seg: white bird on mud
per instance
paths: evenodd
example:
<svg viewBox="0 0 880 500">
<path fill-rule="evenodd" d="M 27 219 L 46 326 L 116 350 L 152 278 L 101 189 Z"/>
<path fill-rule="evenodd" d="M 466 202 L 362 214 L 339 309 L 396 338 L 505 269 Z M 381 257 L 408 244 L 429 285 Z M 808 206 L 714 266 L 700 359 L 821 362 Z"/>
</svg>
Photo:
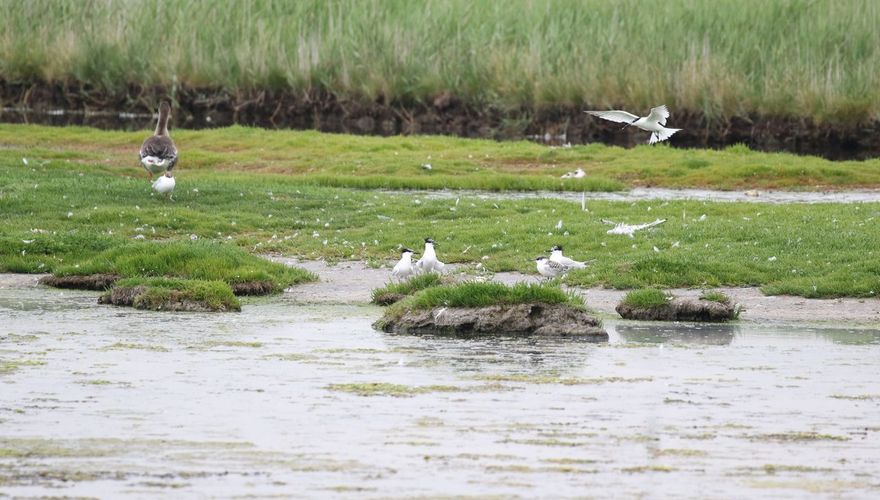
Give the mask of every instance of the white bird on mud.
<svg viewBox="0 0 880 500">
<path fill-rule="evenodd" d="M 420 273 L 425 273 L 434 272 L 441 273 L 446 264 L 440 262 L 437 258 L 434 247 L 435 243 L 432 238 L 425 238 L 425 247 L 422 258 L 421 258 L 415 263 L 416 267 Z"/>
<path fill-rule="evenodd" d="M 593 262 L 592 260 L 584 262 L 576 261 L 563 255 L 563 250 L 562 246 L 556 245 L 550 249 L 551 255 L 549 260 L 562 266 L 567 269 L 582 269 L 587 267 L 589 263 Z"/>
<path fill-rule="evenodd" d="M 682 129 L 674 129 L 665 127 L 667 119 L 670 114 L 665 104 L 651 109 L 649 115 L 644 117 L 639 117 L 628 112 L 620 110 L 598 111 L 586 111 L 584 112 L 609 121 L 627 124 L 622 128 L 626 128 L 631 125 L 653 133 L 647 143 L 652 144 L 666 140 Z"/>
<path fill-rule="evenodd" d="M 152 183 L 153 189 L 160 194 L 165 195 L 167 194 L 169 198 L 173 201 L 173 193 L 176 183 L 175 179 L 170 171 L 166 171 L 164 175 L 161 176 Z"/>
<path fill-rule="evenodd" d="M 666 222 L 666 219 L 658 219 L 652 222 L 638 225 L 631 225 L 623 223 L 616 223 L 610 220 L 602 219 L 603 223 L 616 226 L 615 227 L 607 231 L 607 234 L 620 234 L 629 236 L 630 238 L 634 238 L 634 232 L 656 226 Z"/>
<path fill-rule="evenodd" d="M 392 278 L 396 278 L 401 281 L 406 279 L 415 274 L 416 272 L 411 259 L 414 251 L 408 248 L 402 248 L 401 257 L 397 264 L 394 267 L 391 274 Z"/>
<path fill-rule="evenodd" d="M 159 116 L 156 128 L 153 135 L 147 138 L 143 143 L 139 154 L 141 163 L 146 170 L 151 179 L 154 174 L 161 173 L 172 170 L 176 164 L 178 159 L 178 152 L 172 139 L 170 138 L 167 126 L 170 118 L 171 108 L 169 104 L 163 101 L 159 107 Z"/>
<path fill-rule="evenodd" d="M 566 269 L 564 266 L 550 260 L 544 256 L 540 256 L 535 259 L 538 273 L 542 276 L 549 279 L 555 278 L 565 273 Z"/>
</svg>

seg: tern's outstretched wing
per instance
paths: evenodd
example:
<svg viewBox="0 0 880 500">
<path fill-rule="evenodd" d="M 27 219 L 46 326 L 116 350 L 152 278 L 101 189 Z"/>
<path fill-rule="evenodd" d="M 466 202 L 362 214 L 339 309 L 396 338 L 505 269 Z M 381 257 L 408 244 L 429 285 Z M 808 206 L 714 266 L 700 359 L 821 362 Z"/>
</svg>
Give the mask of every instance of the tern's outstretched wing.
<svg viewBox="0 0 880 500">
<path fill-rule="evenodd" d="M 636 230 L 640 230 L 656 226 L 666 222 L 666 219 L 658 219 L 654 221 L 649 223 L 642 224 L 634 226 L 634 231 Z"/>
<path fill-rule="evenodd" d="M 601 219 L 601 223 L 602 221 L 604 224 L 616 226 L 618 224 L 614 222 L 606 219 Z"/>
<path fill-rule="evenodd" d="M 648 121 L 654 121 L 665 127 L 667 119 L 670 115 L 668 109 L 666 105 L 662 105 L 651 109 L 648 117 Z"/>
<path fill-rule="evenodd" d="M 611 110 L 607 111 L 586 111 L 584 112 L 609 121 L 620 123 L 631 123 L 639 119 L 639 117 L 625 111 L 619 110 Z"/>
</svg>

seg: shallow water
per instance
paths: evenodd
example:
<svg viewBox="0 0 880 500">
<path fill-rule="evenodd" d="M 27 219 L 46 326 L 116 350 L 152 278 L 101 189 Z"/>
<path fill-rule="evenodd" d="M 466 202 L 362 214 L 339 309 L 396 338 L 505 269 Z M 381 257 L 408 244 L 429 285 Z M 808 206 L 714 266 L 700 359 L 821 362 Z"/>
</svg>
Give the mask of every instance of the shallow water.
<svg viewBox="0 0 880 500">
<path fill-rule="evenodd" d="M 740 202 L 782 204 L 799 203 L 807 204 L 826 203 L 859 203 L 880 202 L 880 190 L 816 191 L 771 191 L 757 190 L 725 191 L 701 189 L 635 188 L 629 191 L 613 192 L 565 192 L 543 191 L 517 192 L 498 192 L 467 190 L 419 190 L 403 191 L 415 195 L 421 195 L 427 198 L 455 198 L 467 196 L 490 200 L 497 199 L 508 199 L 521 200 L 550 198 L 574 202 L 595 201 L 609 201 L 630 202 L 650 200 L 672 201 L 677 200 L 686 200 L 716 202 Z M 401 194 L 397 191 L 384 191 L 388 194 Z M 572 179 L 571 183 L 576 187 L 578 179 Z"/>
<path fill-rule="evenodd" d="M 250 301 L 241 314 L 168 314 L 96 305 L 94 293 L 12 286 L 0 292 L 0 495 L 185 496 L 403 496 L 440 495 L 672 497 L 830 497 L 867 498 L 880 496 L 880 363 L 880 330 L 745 323 L 704 327 L 606 321 L 612 339 L 607 345 L 538 338 L 460 340 L 388 335 L 369 328 L 382 311 L 372 306 L 303 304 L 286 297 Z M 346 390 L 370 393 L 366 383 L 389 383 L 385 394 L 360 395 Z"/>
</svg>

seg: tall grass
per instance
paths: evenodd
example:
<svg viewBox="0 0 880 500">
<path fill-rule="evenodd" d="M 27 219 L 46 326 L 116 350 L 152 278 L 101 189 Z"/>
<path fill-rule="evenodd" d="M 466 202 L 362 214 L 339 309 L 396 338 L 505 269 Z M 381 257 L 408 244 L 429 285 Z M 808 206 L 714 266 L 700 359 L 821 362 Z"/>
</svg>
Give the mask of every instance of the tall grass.
<svg viewBox="0 0 880 500">
<path fill-rule="evenodd" d="M 229 90 L 276 89 L 297 92 L 324 91 L 348 98 L 410 102 L 429 100 L 446 90 L 473 104 L 538 109 L 554 105 L 602 107 L 620 105 L 642 111 L 658 103 L 704 112 L 709 118 L 752 112 L 810 116 L 822 120 L 858 120 L 878 117 L 880 101 L 880 3 L 873 0 L 669 0 L 661 2 L 586 0 L 579 1 L 547 0 L 474 1 L 468 0 L 303 0 L 295 2 L 268 0 L 213 2 L 178 0 L 79 1 L 75 0 L 0 0 L 0 77 L 14 81 L 81 82 L 106 90 L 123 90 L 128 83 L 165 86 L 218 87 Z"/>
</svg>

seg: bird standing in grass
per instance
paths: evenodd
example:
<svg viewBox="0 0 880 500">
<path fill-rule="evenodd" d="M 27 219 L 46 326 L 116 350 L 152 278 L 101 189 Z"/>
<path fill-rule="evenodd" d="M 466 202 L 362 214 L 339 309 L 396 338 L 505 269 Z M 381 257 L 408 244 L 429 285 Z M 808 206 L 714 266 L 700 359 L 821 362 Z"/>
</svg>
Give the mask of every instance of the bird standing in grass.
<svg viewBox="0 0 880 500">
<path fill-rule="evenodd" d="M 419 273 L 425 273 L 434 272 L 441 273 L 445 266 L 446 265 L 438 260 L 434 249 L 435 243 L 432 238 L 425 238 L 425 247 L 422 258 L 421 258 L 415 263 Z"/>
<path fill-rule="evenodd" d="M 586 268 L 590 261 L 588 262 L 584 262 L 576 261 L 563 255 L 563 248 L 559 244 L 550 249 L 551 255 L 549 260 L 563 266 L 566 270 L 571 269 L 581 269 Z"/>
<path fill-rule="evenodd" d="M 674 129 L 665 127 L 667 119 L 670 115 L 668 109 L 665 104 L 651 109 L 649 115 L 645 117 L 639 117 L 625 111 L 620 110 L 598 111 L 586 111 L 584 112 L 609 121 L 626 124 L 623 128 L 634 126 L 646 131 L 653 132 L 647 143 L 654 144 L 668 139 L 674 134 L 682 129 Z"/>
<path fill-rule="evenodd" d="M 535 259 L 538 273 L 542 276 L 548 279 L 555 278 L 565 273 L 566 270 L 564 266 L 550 260 L 544 256 L 540 256 Z"/>
<path fill-rule="evenodd" d="M 153 189 L 160 194 L 164 195 L 167 194 L 169 199 L 173 201 L 173 197 L 172 197 L 176 182 L 171 172 L 167 171 L 152 183 Z"/>
<path fill-rule="evenodd" d="M 401 257 L 397 264 L 394 267 L 391 274 L 392 278 L 396 278 L 401 281 L 406 279 L 416 273 L 411 259 L 414 251 L 408 248 L 402 248 Z"/>
<path fill-rule="evenodd" d="M 170 138 L 167 126 L 170 118 L 171 108 L 169 104 L 163 101 L 159 107 L 159 116 L 156 128 L 154 134 L 144 141 L 140 150 L 140 160 L 151 180 L 153 175 L 157 174 L 161 174 L 172 170 L 178 161 L 178 151 L 172 139 Z"/>
</svg>

